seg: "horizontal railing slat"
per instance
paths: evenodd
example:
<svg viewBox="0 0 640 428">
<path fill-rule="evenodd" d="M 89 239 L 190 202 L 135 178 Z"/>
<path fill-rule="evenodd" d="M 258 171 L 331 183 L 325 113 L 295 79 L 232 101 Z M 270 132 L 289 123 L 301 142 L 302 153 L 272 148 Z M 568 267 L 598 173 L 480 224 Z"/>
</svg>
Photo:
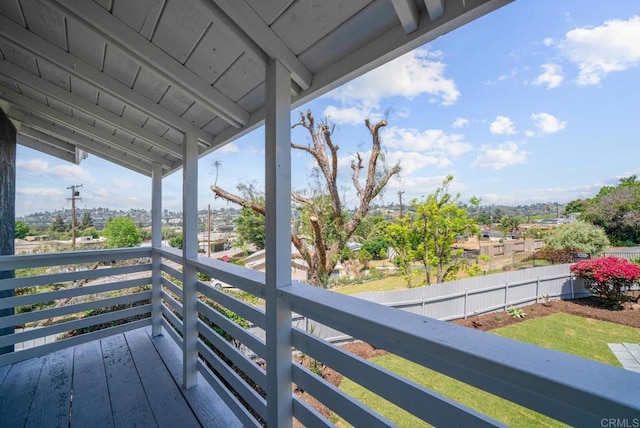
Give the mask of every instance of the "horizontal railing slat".
<svg viewBox="0 0 640 428">
<path fill-rule="evenodd" d="M 62 288 L 54 291 L 37 293 L 4 298 L 0 300 L 0 309 L 30 305 L 39 303 L 68 298 L 102 293 L 147 285 L 150 283 L 150 278 L 141 278 L 137 279 L 94 285 L 86 285 L 81 287 L 75 286 L 72 288 Z"/>
<path fill-rule="evenodd" d="M 394 353 L 422 365 L 572 425 L 585 425 L 594 424 L 611 414 L 632 417 L 640 412 L 640 397 L 637 393 L 636 375 L 617 368 L 578 357 L 431 319 L 307 285 L 294 283 L 279 290 L 285 300 L 291 304 L 293 310 L 315 320 L 380 348 L 390 350 Z M 610 385 L 617 385 L 614 395 Z"/>
<path fill-rule="evenodd" d="M 266 344 L 261 340 L 242 327 L 227 318 L 212 308 L 200 301 L 198 301 L 198 311 L 214 324 L 216 325 L 249 348 L 257 355 L 262 358 L 265 358 L 266 352 Z"/>
<path fill-rule="evenodd" d="M 314 427 L 333 427 L 336 426 L 322 416 L 319 412 L 295 395 L 293 397 L 293 415 L 303 426 Z"/>
<path fill-rule="evenodd" d="M 244 427 L 262 427 L 259 423 L 247 409 L 243 405 L 211 371 L 202 360 L 198 360 L 198 370 L 231 410 L 240 421 Z"/>
<path fill-rule="evenodd" d="M 170 291 L 176 296 L 181 299 L 182 293 L 182 288 L 177 286 L 177 285 L 167 278 L 163 277 L 162 276 L 161 281 L 163 286 Z"/>
<path fill-rule="evenodd" d="M 183 305 L 172 296 L 169 294 L 164 290 L 162 290 L 161 295 L 168 307 L 179 314 L 181 316 L 183 316 Z"/>
<path fill-rule="evenodd" d="M 183 342 L 182 337 L 178 334 L 173 326 L 168 322 L 166 318 L 163 317 L 161 321 L 162 321 L 163 331 L 165 331 L 173 340 L 178 346 L 178 347 L 182 348 L 182 344 Z"/>
<path fill-rule="evenodd" d="M 164 263 L 162 265 L 162 271 L 169 275 L 170 276 L 177 279 L 178 280 L 182 280 L 183 273 L 176 269 Z"/>
<path fill-rule="evenodd" d="M 151 247 L 138 247 L 134 248 L 111 249 L 99 250 L 75 251 L 66 252 L 35 254 L 26 254 L 0 257 L 0 271 L 7 271 L 26 268 L 75 264 L 103 261 L 113 261 L 129 259 L 150 257 L 152 253 Z"/>
<path fill-rule="evenodd" d="M 374 392 L 383 398 L 406 410 L 410 413 L 436 426 L 446 426 L 454 420 L 461 426 L 497 426 L 501 424 L 478 412 L 413 382 L 407 380 L 379 366 L 328 343 L 317 337 L 298 329 L 292 331 L 293 346 L 297 349 L 339 372 L 360 385 Z"/>
<path fill-rule="evenodd" d="M 21 350 L 7 354 L 0 355 L 0 366 L 11 364 L 20 361 L 49 354 L 58 350 L 78 345 L 99 339 L 122 333 L 140 328 L 145 327 L 151 324 L 151 318 L 146 318 L 127 323 L 102 329 L 42 345 Z"/>
<path fill-rule="evenodd" d="M 25 331 L 4 336 L 0 336 L 0 347 L 11 345 L 25 341 L 69 331 L 110 322 L 121 319 L 144 314 L 150 314 L 151 308 L 151 304 L 143 305 L 99 315 L 84 318 L 79 320 L 69 321 L 41 328 Z"/>
<path fill-rule="evenodd" d="M 18 278 L 7 279 L 0 281 L 0 290 L 6 290 L 24 287 L 28 287 L 45 285 L 75 281 L 80 280 L 101 278 L 119 275 L 130 274 L 152 270 L 150 264 L 138 264 L 128 266 L 110 267 L 99 269 L 60 273 L 54 274 L 40 275 Z"/>
<path fill-rule="evenodd" d="M 198 351 L 202 358 L 211 365 L 220 376 L 229 384 L 231 389 L 236 393 L 262 418 L 266 418 L 266 400 L 258 394 L 258 392 L 252 387 L 238 374 L 207 346 L 200 340 L 198 342 Z"/>
<path fill-rule="evenodd" d="M 48 319 L 76 313 L 94 309 L 130 303 L 151 298 L 151 291 L 146 291 L 110 298 L 101 299 L 53 308 L 34 311 L 4 317 L 0 317 L 0 328 L 17 326 L 44 319 Z"/>
<path fill-rule="evenodd" d="M 202 321 L 198 319 L 198 332 L 212 344 L 216 349 L 225 354 L 226 359 L 227 358 L 259 386 L 266 391 L 266 374 L 258 365 L 243 354 L 240 350 L 235 347 Z"/>
<path fill-rule="evenodd" d="M 189 263 L 193 264 L 199 271 L 211 277 L 254 295 L 264 298 L 265 273 L 263 272 L 249 269 L 229 263 L 204 257 L 198 257 L 198 260 L 190 260 Z"/>
<path fill-rule="evenodd" d="M 206 284 L 198 280 L 197 291 L 209 298 L 225 307 L 259 327 L 264 329 L 265 323 L 265 315 L 264 311 L 248 304 L 224 292 Z"/>
<path fill-rule="evenodd" d="M 167 321 L 174 326 L 174 328 L 178 330 L 182 335 L 183 333 L 183 324 L 181 319 L 173 313 L 169 307 L 164 304 L 161 306 L 161 310 L 162 314 Z"/>
<path fill-rule="evenodd" d="M 293 382 L 321 402 L 330 407 L 333 412 L 339 415 L 354 426 L 379 427 L 388 427 L 394 425 L 386 418 L 370 409 L 363 404 L 331 384 L 328 383 L 315 374 L 297 363 L 292 365 L 293 371 Z"/>
</svg>

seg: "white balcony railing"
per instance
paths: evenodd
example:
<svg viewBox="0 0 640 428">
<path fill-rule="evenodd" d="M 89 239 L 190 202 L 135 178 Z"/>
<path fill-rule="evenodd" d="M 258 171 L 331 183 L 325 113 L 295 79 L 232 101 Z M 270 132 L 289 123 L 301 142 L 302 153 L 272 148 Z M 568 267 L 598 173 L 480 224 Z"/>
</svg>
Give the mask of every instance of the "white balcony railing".
<svg viewBox="0 0 640 428">
<path fill-rule="evenodd" d="M 56 266 L 144 258 L 136 265 L 82 271 L 47 273 L 26 278 L 0 280 L 0 290 L 100 278 L 100 284 L 66 288 L 37 294 L 17 296 L 0 300 L 0 308 L 17 307 L 47 301 L 92 295 L 93 300 L 1 318 L 4 327 L 122 304 L 138 306 L 60 323 L 0 338 L 0 345 L 14 344 L 27 339 L 120 320 L 124 322 L 134 315 L 145 318 L 36 347 L 0 356 L 1 365 L 118 332 L 157 322 L 182 348 L 184 336 L 197 335 L 196 367 L 246 426 L 258 426 L 265 420 L 268 403 L 265 359 L 271 342 L 249 332 L 247 324 L 267 331 L 267 319 L 263 311 L 231 294 L 211 286 L 209 281 L 198 280 L 195 306 L 198 317 L 194 332 L 185 331 L 183 322 L 182 253 L 169 247 L 154 252 L 150 249 L 109 250 L 72 253 L 0 257 L 0 271 L 40 266 Z M 636 420 L 640 412 L 640 397 L 637 393 L 640 375 L 604 364 L 465 328 L 299 283 L 294 283 L 279 291 L 278 297 L 296 313 L 409 360 L 571 425 L 598 426 L 602 420 Z M 291 335 L 293 349 L 318 360 L 371 391 L 431 424 L 472 426 L 500 424 L 479 412 L 468 408 L 329 343 L 301 329 L 293 328 Z M 389 426 L 391 422 L 293 360 L 278 363 L 290 364 L 294 383 L 328 407 L 331 411 L 353 425 Z M 235 286 L 247 295 L 265 298 L 265 277 L 263 273 L 205 258 L 186 261 L 201 274 Z M 308 427 L 332 424 L 297 396 L 292 395 L 294 417 Z M 151 256 L 161 259 L 162 282 L 152 291 Z M 120 296 L 108 295 L 136 287 L 143 287 L 142 291 Z M 160 300 L 147 303 L 153 296 Z M 117 276 L 127 274 L 127 280 Z"/>
</svg>

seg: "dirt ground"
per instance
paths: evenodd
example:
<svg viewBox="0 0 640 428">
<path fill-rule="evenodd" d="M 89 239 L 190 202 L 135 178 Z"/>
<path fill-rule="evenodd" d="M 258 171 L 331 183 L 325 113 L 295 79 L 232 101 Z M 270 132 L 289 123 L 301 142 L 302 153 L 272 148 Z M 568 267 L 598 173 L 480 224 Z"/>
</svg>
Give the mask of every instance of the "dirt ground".
<svg viewBox="0 0 640 428">
<path fill-rule="evenodd" d="M 450 321 L 455 324 L 471 328 L 487 331 L 524 321 L 549 315 L 559 312 L 640 328 L 640 304 L 626 302 L 622 310 L 610 310 L 605 308 L 601 300 L 597 298 L 586 298 L 577 300 L 555 301 L 535 304 L 521 308 L 526 312 L 526 318 L 513 318 L 504 312 L 492 313 L 466 319 Z M 367 359 L 386 354 L 386 351 L 374 348 L 366 343 L 358 342 L 342 346 L 343 349 L 361 357 Z M 332 414 L 326 407 L 304 391 L 296 390 L 297 394 L 324 416 L 328 417 Z M 326 366 L 321 373 L 323 378 L 336 387 L 340 385 L 343 376 Z M 309 364 L 308 358 L 301 362 L 305 365 Z M 296 428 L 303 425 L 295 424 Z M 631 297 L 637 298 L 637 294 Z"/>
</svg>

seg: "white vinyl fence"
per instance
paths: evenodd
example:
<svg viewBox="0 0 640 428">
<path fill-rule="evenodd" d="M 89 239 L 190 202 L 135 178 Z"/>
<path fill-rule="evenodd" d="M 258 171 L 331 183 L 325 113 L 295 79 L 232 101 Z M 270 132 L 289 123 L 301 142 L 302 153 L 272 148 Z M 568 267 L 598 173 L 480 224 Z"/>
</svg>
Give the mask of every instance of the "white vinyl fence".
<svg viewBox="0 0 640 428">
<path fill-rule="evenodd" d="M 486 313 L 506 310 L 510 306 L 522 306 L 542 301 L 544 296 L 553 299 L 570 299 L 590 296 L 581 278 L 574 278 L 571 274 L 569 268 L 571 264 L 562 264 L 514 271 L 471 278 L 416 288 L 384 292 L 367 292 L 354 295 L 359 298 L 439 320 L 452 320 Z M 330 342 L 348 342 L 350 337 L 307 318 L 294 314 L 293 323 L 295 327 L 305 330 Z M 260 331 L 255 331 L 259 335 L 264 333 Z"/>
</svg>

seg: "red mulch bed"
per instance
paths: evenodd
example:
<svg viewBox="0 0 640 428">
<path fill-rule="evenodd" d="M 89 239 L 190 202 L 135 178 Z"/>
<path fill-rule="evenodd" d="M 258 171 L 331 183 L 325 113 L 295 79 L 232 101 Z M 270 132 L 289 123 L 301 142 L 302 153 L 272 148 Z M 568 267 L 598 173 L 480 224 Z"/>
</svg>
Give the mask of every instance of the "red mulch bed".
<svg viewBox="0 0 640 428">
<path fill-rule="evenodd" d="M 629 302 L 624 303 L 622 310 L 609 310 L 600 298 L 591 297 L 582 299 L 561 301 L 551 301 L 544 303 L 538 303 L 521 308 L 527 313 L 525 318 L 515 318 L 510 316 L 505 312 L 494 313 L 471 317 L 466 319 L 450 321 L 455 324 L 471 328 L 487 331 L 524 321 L 549 315 L 560 312 L 640 328 L 640 304 Z M 368 344 L 359 342 L 342 345 L 343 349 L 361 357 L 367 359 L 386 354 L 386 351 L 374 348 Z M 304 391 L 296 390 L 296 394 L 300 396 L 309 404 L 326 417 L 331 415 L 330 410 L 321 403 Z M 340 385 L 343 376 L 326 366 L 322 371 L 322 377 L 336 387 Z M 302 363 L 308 367 L 309 357 L 303 359 Z M 296 422 L 295 427 L 303 426 Z M 637 298 L 637 294 L 631 297 Z"/>
</svg>

